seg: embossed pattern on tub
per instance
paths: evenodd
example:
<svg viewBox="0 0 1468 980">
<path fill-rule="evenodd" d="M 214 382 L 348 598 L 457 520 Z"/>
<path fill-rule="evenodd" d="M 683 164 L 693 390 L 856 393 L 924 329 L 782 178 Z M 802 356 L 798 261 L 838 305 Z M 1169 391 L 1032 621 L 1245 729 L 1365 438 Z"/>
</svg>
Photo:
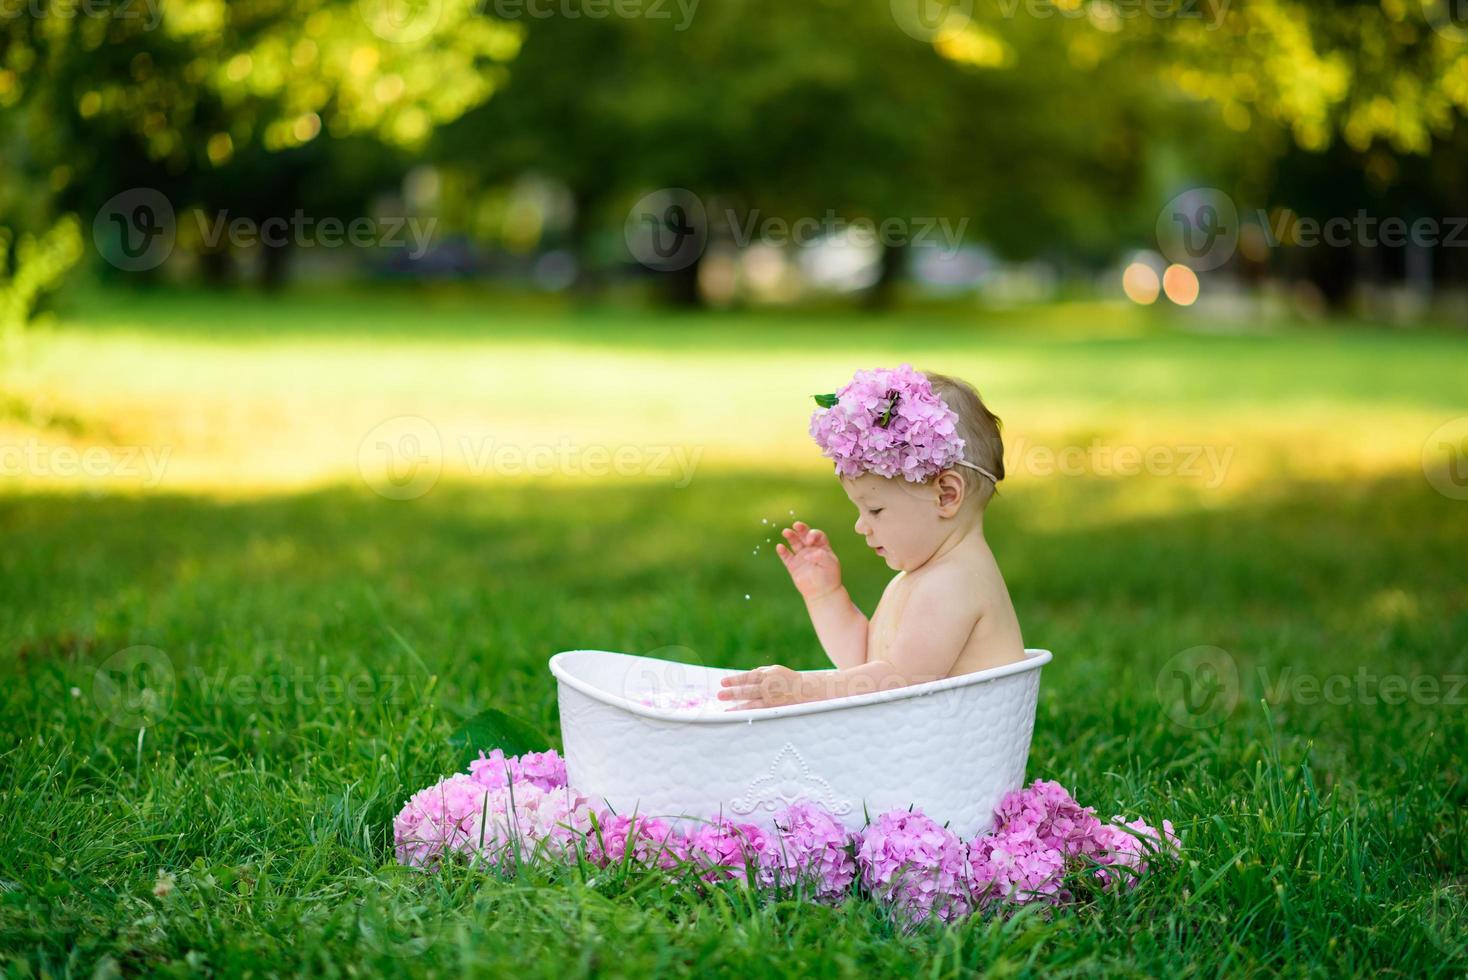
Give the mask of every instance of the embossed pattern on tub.
<svg viewBox="0 0 1468 980">
<path fill-rule="evenodd" d="M 990 829 L 993 808 L 1006 792 L 1023 786 L 1036 709 L 1040 668 L 1052 658 L 1048 651 L 1027 649 L 1025 662 L 898 690 L 751 712 L 726 712 L 726 704 L 713 701 L 694 711 L 672 711 L 638 704 L 639 695 L 664 680 L 671 686 L 704 685 L 711 696 L 730 669 L 700 667 L 604 651 L 570 651 L 553 656 L 550 667 L 557 678 L 565 755 L 570 783 L 599 806 L 603 801 L 619 813 L 698 819 L 719 815 L 768 826 L 785 805 L 802 799 L 825 806 L 854 829 L 879 812 L 914 805 L 966 837 Z"/>
</svg>

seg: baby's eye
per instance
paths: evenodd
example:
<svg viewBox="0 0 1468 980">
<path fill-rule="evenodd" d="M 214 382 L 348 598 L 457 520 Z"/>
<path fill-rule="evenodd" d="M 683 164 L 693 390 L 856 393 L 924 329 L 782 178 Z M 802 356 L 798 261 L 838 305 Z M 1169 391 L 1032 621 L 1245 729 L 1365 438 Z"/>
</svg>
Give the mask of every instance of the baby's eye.
<svg viewBox="0 0 1468 980">
<path fill-rule="evenodd" d="M 873 509 L 869 509 L 869 513 L 873 516 L 876 516 L 881 513 L 884 508 L 875 508 Z"/>
</svg>

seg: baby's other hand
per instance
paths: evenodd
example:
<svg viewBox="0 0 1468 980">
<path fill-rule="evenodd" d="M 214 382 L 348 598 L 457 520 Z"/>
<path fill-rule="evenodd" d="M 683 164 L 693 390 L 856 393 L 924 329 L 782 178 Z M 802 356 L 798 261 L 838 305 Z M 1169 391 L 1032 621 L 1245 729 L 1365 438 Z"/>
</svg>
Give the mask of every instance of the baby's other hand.
<svg viewBox="0 0 1468 980">
<path fill-rule="evenodd" d="M 721 677 L 721 688 L 717 695 L 718 700 L 741 702 L 731 706 L 729 710 L 747 710 L 799 703 L 806 699 L 802 696 L 799 672 L 777 664 L 740 674 Z"/>
<path fill-rule="evenodd" d="M 781 533 L 789 544 L 776 544 L 776 550 L 801 595 L 808 600 L 819 598 L 840 588 L 841 578 L 839 562 L 824 532 L 797 521 L 792 528 L 786 528 Z"/>
</svg>

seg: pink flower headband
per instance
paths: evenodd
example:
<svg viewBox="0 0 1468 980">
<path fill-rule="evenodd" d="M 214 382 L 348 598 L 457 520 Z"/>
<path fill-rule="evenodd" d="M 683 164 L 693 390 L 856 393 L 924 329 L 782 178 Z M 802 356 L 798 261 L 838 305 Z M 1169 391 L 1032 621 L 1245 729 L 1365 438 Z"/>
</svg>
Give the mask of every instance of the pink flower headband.
<svg viewBox="0 0 1468 980">
<path fill-rule="evenodd" d="M 898 368 L 857 371 L 853 380 L 833 394 L 813 396 L 820 407 L 811 417 L 810 432 L 825 456 L 834 460 L 837 475 L 854 479 L 867 472 L 890 478 L 900 475 L 911 482 L 922 482 L 957 464 L 971 468 L 997 484 L 998 480 L 989 470 L 963 459 L 965 440 L 957 434 L 958 415 L 936 394 L 926 376 L 905 363 Z"/>
</svg>

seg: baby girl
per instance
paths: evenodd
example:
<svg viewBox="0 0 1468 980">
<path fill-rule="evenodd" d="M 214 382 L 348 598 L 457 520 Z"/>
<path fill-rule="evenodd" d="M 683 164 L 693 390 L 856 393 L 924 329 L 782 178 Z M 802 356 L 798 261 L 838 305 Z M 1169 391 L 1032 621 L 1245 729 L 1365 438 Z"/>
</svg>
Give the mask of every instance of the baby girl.
<svg viewBox="0 0 1468 980">
<path fill-rule="evenodd" d="M 786 542 L 776 548 L 805 604 L 817 635 L 835 670 L 802 673 L 777 665 L 723 678 L 718 699 L 737 702 L 735 709 L 763 708 L 853 695 L 952 677 L 1024 659 L 1020 627 L 1000 570 L 983 534 L 983 515 L 1004 474 L 999 420 L 966 382 L 938 374 L 917 372 L 906 364 L 894 370 L 861 371 L 834 395 L 818 396 L 810 430 L 858 511 L 855 530 L 898 574 L 889 582 L 869 623 L 842 585 L 840 565 L 825 533 L 799 522 L 782 532 Z"/>
</svg>

